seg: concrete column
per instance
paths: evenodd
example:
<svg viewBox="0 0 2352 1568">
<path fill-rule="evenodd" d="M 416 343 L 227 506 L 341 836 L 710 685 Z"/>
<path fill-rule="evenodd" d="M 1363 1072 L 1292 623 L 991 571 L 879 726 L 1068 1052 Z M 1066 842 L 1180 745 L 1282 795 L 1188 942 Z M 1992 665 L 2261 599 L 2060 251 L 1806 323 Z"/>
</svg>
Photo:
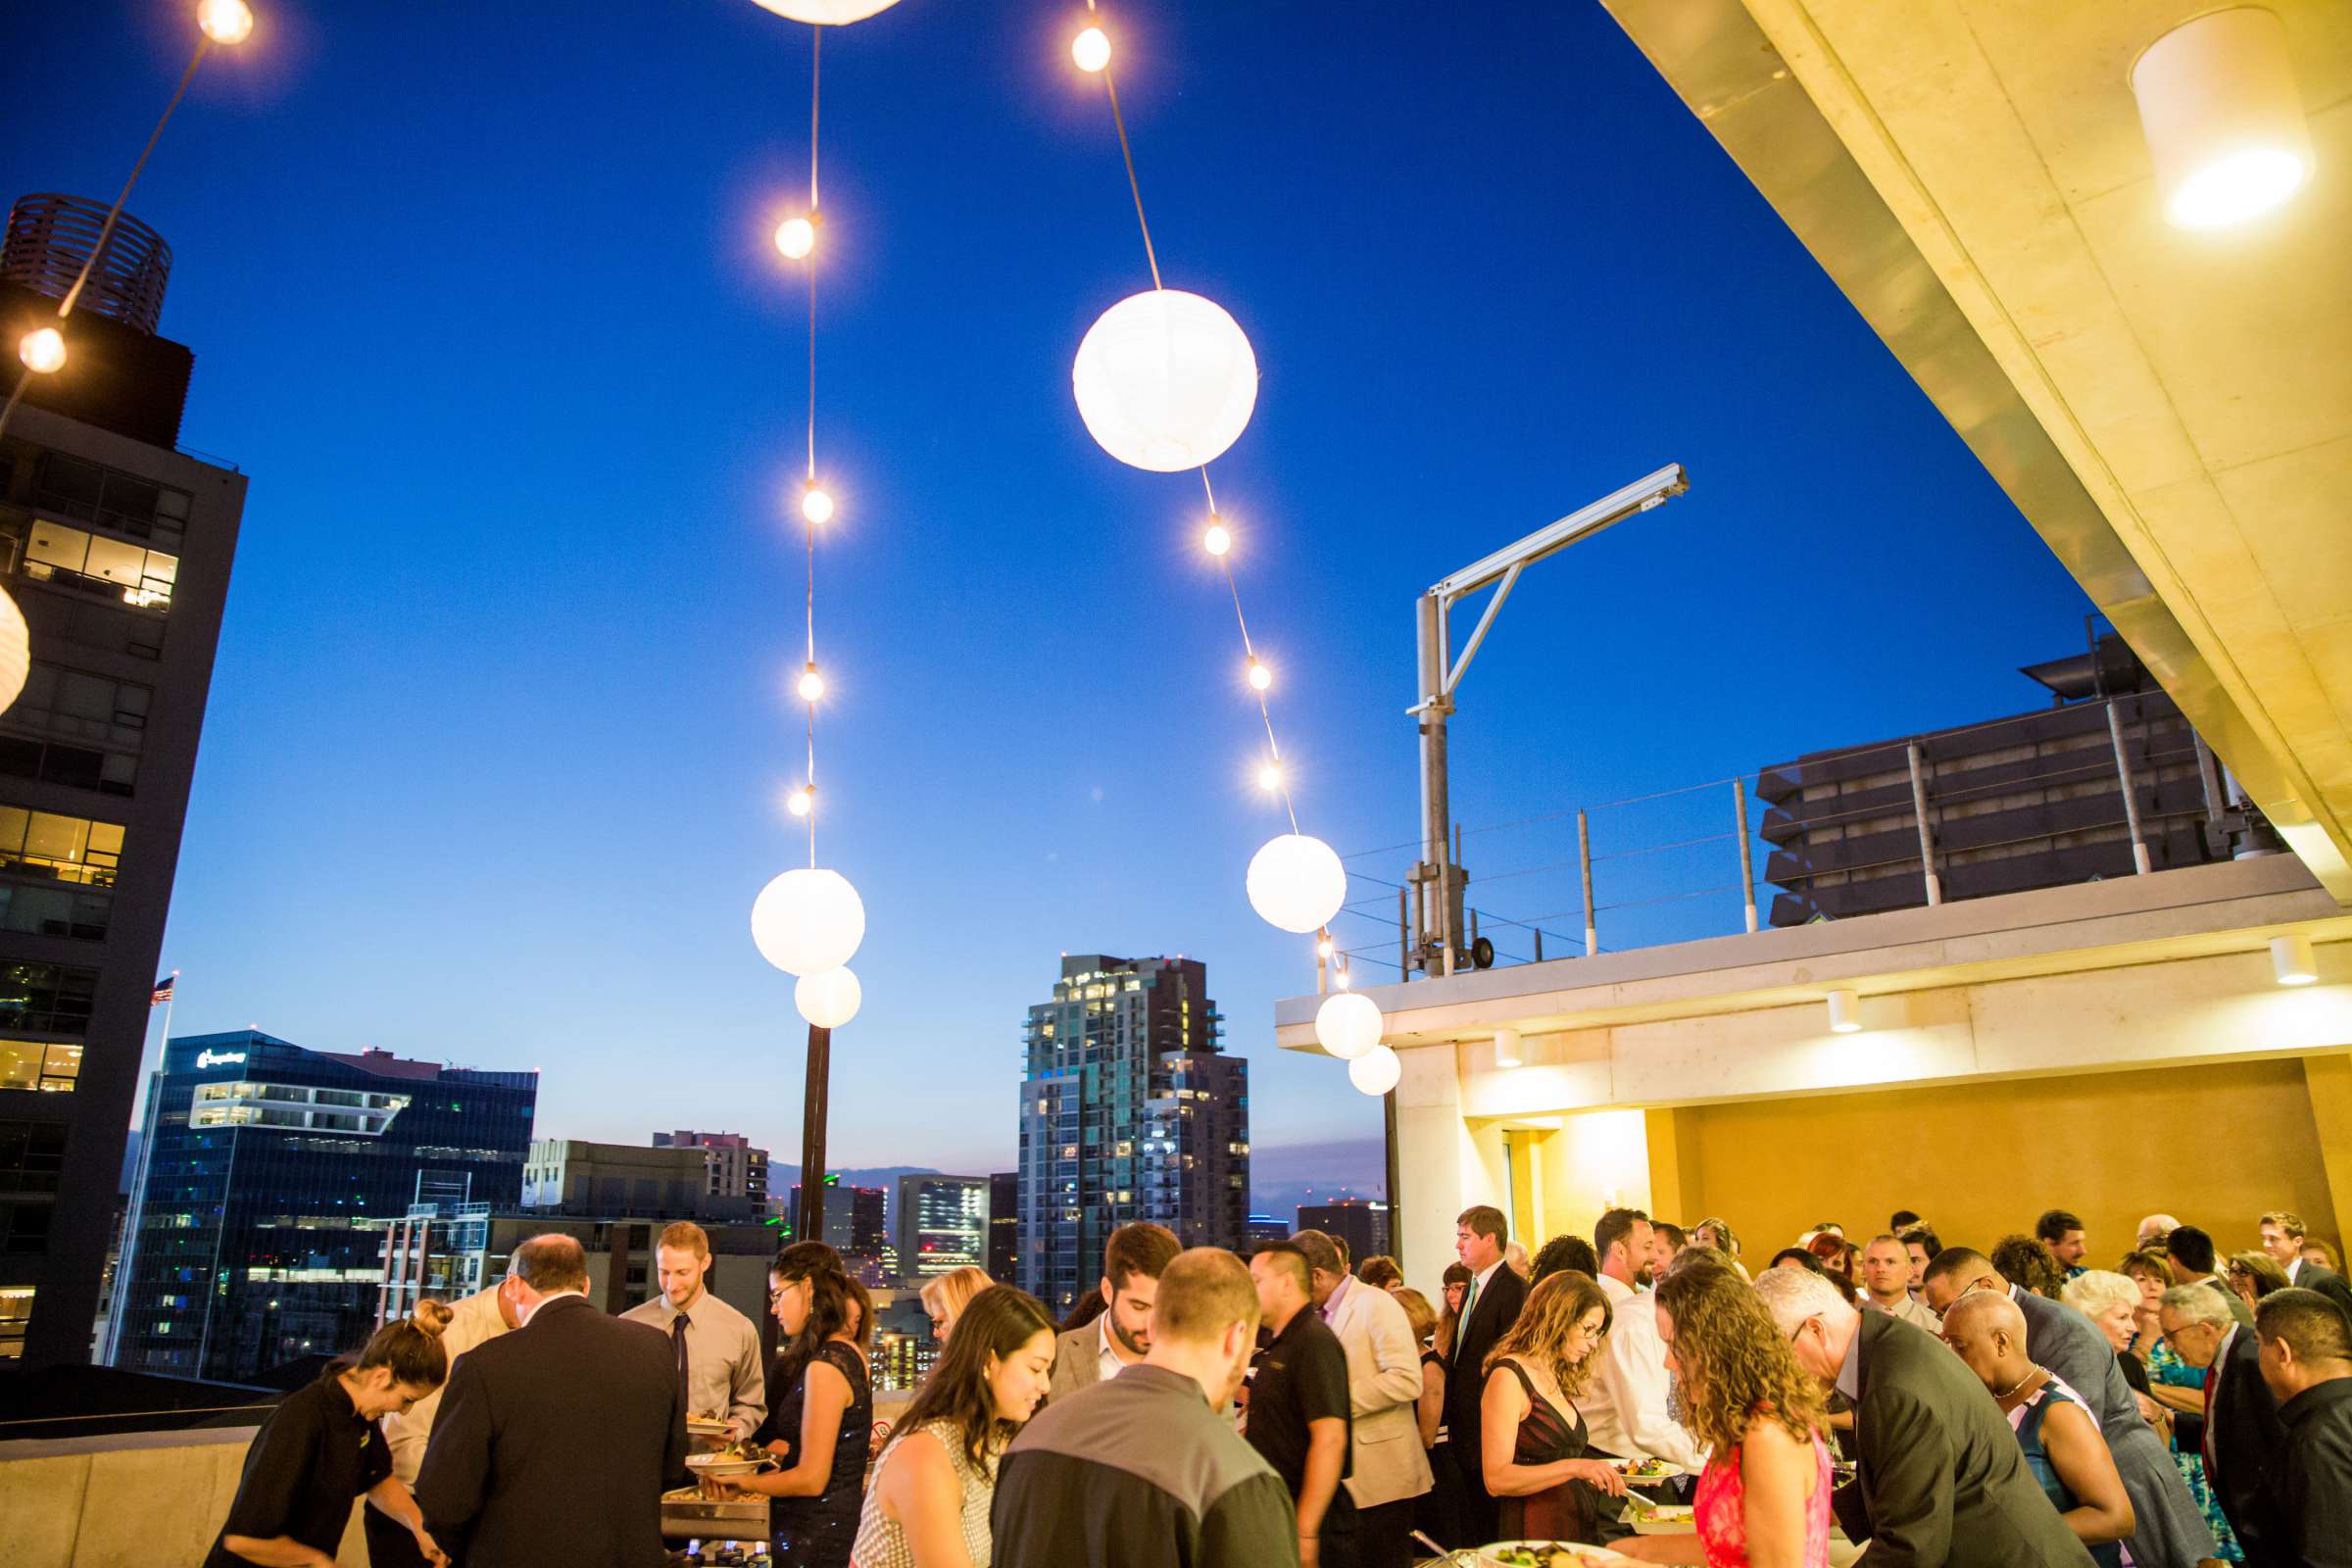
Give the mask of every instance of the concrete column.
<svg viewBox="0 0 2352 1568">
<path fill-rule="evenodd" d="M 2314 1234 L 2331 1237 L 2342 1247 L 2347 1226 L 2352 1226 L 2352 1055 L 2329 1054 L 2303 1057 L 2303 1064 L 2327 1185 L 2335 1212 L 2326 1220 L 2316 1215 L 2303 1216 Z"/>
<path fill-rule="evenodd" d="M 1401 1233 L 1396 1239 L 1400 1266 L 1416 1289 L 1432 1290 L 1444 1268 L 1455 1258 L 1455 1217 L 1464 1209 L 1480 1202 L 1507 1209 L 1502 1135 L 1497 1127 L 1474 1132 L 1463 1120 L 1456 1046 L 1405 1048 L 1398 1053 L 1402 1070 L 1396 1093 L 1399 1167 L 1410 1184 L 1404 1200 Z"/>
</svg>

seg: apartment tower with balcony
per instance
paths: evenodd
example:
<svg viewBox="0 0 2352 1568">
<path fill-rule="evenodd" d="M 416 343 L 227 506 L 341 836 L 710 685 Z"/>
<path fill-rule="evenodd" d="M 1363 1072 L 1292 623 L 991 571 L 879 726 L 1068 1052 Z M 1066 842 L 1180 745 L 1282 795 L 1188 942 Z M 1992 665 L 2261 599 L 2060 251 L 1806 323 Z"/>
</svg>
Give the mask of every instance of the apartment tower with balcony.
<svg viewBox="0 0 2352 1568">
<path fill-rule="evenodd" d="M 1018 1282 L 1061 1314 L 1101 1279 L 1104 1245 L 1113 1230 L 1133 1221 L 1166 1225 L 1185 1247 L 1210 1245 L 1239 1250 L 1245 1245 L 1249 1191 L 1248 1063 L 1221 1052 L 1221 1023 L 1198 959 L 1064 956 L 1053 998 L 1028 1009 L 1020 1117 Z"/>
<path fill-rule="evenodd" d="M 161 236 L 125 213 L 65 327 L 69 362 L 52 374 L 30 375 L 0 438 L 0 583 L 25 618 L 31 663 L 23 693 L 0 715 L 0 1361 L 64 1362 L 88 1358 L 168 910 L 247 483 L 233 466 L 176 447 L 193 354 L 157 331 L 172 256 Z M 0 251 L 0 344 L 56 321 L 59 301 L 95 248 L 105 204 L 39 194 L 16 202 Z"/>
</svg>

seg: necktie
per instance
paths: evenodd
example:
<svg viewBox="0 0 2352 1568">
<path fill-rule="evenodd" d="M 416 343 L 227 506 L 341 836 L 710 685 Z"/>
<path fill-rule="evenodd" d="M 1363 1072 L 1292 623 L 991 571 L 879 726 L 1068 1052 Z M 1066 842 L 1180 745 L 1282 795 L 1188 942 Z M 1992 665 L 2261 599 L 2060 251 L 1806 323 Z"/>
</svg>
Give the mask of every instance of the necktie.
<svg viewBox="0 0 2352 1568">
<path fill-rule="evenodd" d="M 1474 1276 L 1466 1290 L 1462 1311 L 1454 1342 L 1455 1357 L 1458 1361 L 1479 1293 L 1478 1279 Z"/>
<path fill-rule="evenodd" d="M 2218 1355 L 2207 1371 L 2204 1386 L 2204 1423 L 2202 1437 L 2202 1446 L 2206 1468 L 2209 1474 L 2218 1475 L 2218 1449 L 2215 1438 L 2214 1411 L 2218 1388 L 2222 1373 L 2222 1358 Z"/>
<path fill-rule="evenodd" d="M 692 1414 L 689 1396 L 687 1331 L 691 1326 L 691 1320 L 685 1312 L 678 1312 L 673 1319 L 672 1333 L 676 1360 L 680 1407 L 682 1411 Z"/>
</svg>

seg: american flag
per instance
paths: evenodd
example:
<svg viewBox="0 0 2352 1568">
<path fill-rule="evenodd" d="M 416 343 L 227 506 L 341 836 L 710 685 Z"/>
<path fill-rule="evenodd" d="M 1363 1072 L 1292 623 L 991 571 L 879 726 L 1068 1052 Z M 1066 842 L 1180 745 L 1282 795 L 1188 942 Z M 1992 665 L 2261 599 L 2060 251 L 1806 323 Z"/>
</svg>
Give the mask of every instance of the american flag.
<svg viewBox="0 0 2352 1568">
<path fill-rule="evenodd" d="M 159 979 L 155 984 L 151 996 L 151 1007 L 165 1004 L 172 1001 L 176 977 L 175 972 Z"/>
</svg>

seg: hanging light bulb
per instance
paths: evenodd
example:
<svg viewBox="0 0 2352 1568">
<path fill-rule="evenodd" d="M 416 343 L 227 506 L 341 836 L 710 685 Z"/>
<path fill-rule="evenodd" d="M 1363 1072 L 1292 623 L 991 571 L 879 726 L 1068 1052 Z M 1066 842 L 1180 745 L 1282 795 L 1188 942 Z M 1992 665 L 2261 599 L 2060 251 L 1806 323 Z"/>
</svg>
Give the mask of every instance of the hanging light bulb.
<svg viewBox="0 0 2352 1568">
<path fill-rule="evenodd" d="M 67 356 L 66 344 L 59 330 L 52 326 L 43 326 L 26 333 L 20 342 L 20 358 L 30 371 L 45 374 L 56 371 L 64 366 Z"/>
<path fill-rule="evenodd" d="M 806 817 L 811 812 L 813 805 L 813 789 L 804 786 L 789 793 L 786 800 L 787 810 L 795 817 Z"/>
<path fill-rule="evenodd" d="M 1072 391 L 1089 433 L 1116 460 L 1153 471 L 1174 472 L 1197 467 L 1220 456 L 1241 435 L 1249 422 L 1258 389 L 1258 368 L 1246 334 L 1226 310 L 1201 296 L 1174 289 L 1153 289 L 1131 296 L 1105 311 L 1083 338 L 1072 366 Z"/>
<path fill-rule="evenodd" d="M 825 694 L 825 682 L 816 665 L 811 662 L 806 664 L 805 669 L 798 682 L 798 693 L 805 702 L 815 703 Z"/>
<path fill-rule="evenodd" d="M 1267 763 L 1260 767 L 1257 777 L 1260 788 L 1270 792 L 1280 790 L 1283 784 L 1283 772 L 1277 764 Z"/>
<path fill-rule="evenodd" d="M 774 234 L 774 242 L 781 253 L 789 259 L 800 260 L 811 254 L 815 238 L 815 228 L 811 220 L 804 217 L 795 217 L 786 220 L 779 224 Z"/>
<path fill-rule="evenodd" d="M 835 505 L 829 494 L 811 480 L 805 489 L 802 499 L 801 508 L 804 517 L 811 524 L 823 525 L 834 516 Z"/>
<path fill-rule="evenodd" d="M 1330 936 L 1326 935 L 1317 940 L 1316 950 L 1318 957 L 1328 959 L 1334 955 L 1335 946 Z"/>
<path fill-rule="evenodd" d="M 1344 965 L 1336 970 L 1333 977 L 1334 990 L 1345 993 L 1350 990 L 1352 983 L 1351 971 Z"/>
<path fill-rule="evenodd" d="M 1269 689 L 1273 681 L 1270 667 L 1252 656 L 1249 662 L 1248 676 L 1249 684 L 1256 691 L 1263 692 Z"/>
<path fill-rule="evenodd" d="M 1073 41 L 1071 51 L 1074 61 L 1081 70 L 1091 74 L 1101 73 L 1107 66 L 1110 56 L 1110 45 L 1106 35 L 1100 27 L 1090 25 L 1077 34 Z"/>
<path fill-rule="evenodd" d="M 201 0 L 197 13 L 200 29 L 215 43 L 234 46 L 249 36 L 254 26 L 254 15 L 244 0 Z"/>
<path fill-rule="evenodd" d="M 1213 557 L 1224 557 L 1231 548 L 1232 538 L 1228 529 L 1219 522 L 1212 522 L 1203 536 L 1204 549 Z"/>
</svg>

